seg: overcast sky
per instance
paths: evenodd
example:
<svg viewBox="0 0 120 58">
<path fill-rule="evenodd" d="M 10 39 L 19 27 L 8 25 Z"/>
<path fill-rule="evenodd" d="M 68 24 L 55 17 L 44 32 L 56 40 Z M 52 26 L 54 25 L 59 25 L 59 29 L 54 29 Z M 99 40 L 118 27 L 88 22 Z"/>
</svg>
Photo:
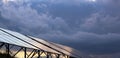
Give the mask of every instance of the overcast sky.
<svg viewBox="0 0 120 58">
<path fill-rule="evenodd" d="M 69 46 L 79 50 L 79 51 L 92 54 L 106 54 L 119 53 L 120 51 L 120 0 L 0 0 L 0 27 L 3 28 L 19 32 L 23 34 L 29 35 L 45 39 L 51 41 Z"/>
</svg>

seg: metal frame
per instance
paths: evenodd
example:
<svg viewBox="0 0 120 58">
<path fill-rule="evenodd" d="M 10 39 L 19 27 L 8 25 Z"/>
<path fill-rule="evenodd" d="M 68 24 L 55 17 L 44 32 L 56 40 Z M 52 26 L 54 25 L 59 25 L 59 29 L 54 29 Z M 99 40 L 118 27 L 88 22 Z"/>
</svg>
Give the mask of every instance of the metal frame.
<svg viewBox="0 0 120 58">
<path fill-rule="evenodd" d="M 22 47 L 25 45 L 21 46 L 15 44 L 17 43 L 12 44 L 8 43 L 4 43 L 7 41 L 3 42 L 0 42 L 1 43 L 0 48 L 0 50 L 3 46 L 4 47 L 5 53 L 8 55 L 7 58 L 10 58 L 8 57 L 10 55 L 14 57 L 20 52 L 23 51 L 24 53 L 24 58 L 41 58 L 42 56 L 42 54 L 44 54 L 46 58 L 76 58 L 74 57 L 69 56 L 62 52 L 54 48 L 39 41 L 37 41 L 37 40 L 32 38 L 28 36 L 25 36 L 32 40 L 47 47 L 55 51 L 61 53 L 59 54 L 51 52 L 45 51 L 39 47 L 27 41 L 25 41 L 25 40 L 18 37 L 4 30 L 0 29 L 0 31 L 1 31 L 19 40 L 32 46 L 38 49 L 35 49 L 27 47 Z M 13 46 L 18 47 L 20 48 L 16 50 L 15 50 L 11 48 L 15 47 Z M 16 53 L 12 53 L 12 51 L 15 52 L 13 51 L 18 51 Z M 31 49 L 31 51 L 29 51 L 27 50 Z M 68 52 L 70 51 L 64 50 Z M 54 53 L 54 57 L 52 56 Z M 56 46 L 59 48 L 60 48 L 60 47 Z M 31 52 L 29 53 L 26 52 Z M 78 56 L 77 54 L 76 56 Z M 51 44 L 51 43 L 50 42 L 50 44 Z M 61 48 L 61 49 L 62 49 L 63 48 Z M 80 56 L 80 58 L 81 58 L 81 57 Z"/>
<path fill-rule="evenodd" d="M 3 53 L 1 52 L 2 48 L 3 48 L 5 52 L 8 56 L 5 56 L 8 58 L 9 56 L 10 55 L 14 57 L 16 57 L 16 55 L 22 51 L 24 51 L 24 58 L 37 58 L 35 57 L 39 58 L 42 58 L 42 54 L 44 54 L 46 58 L 61 58 L 60 56 L 63 54 L 58 54 L 50 52 L 48 52 L 41 50 L 34 49 L 20 46 L 15 45 L 7 43 L 1 42 L 0 43 L 1 43 L 0 46 L 0 53 Z M 18 50 L 14 53 L 11 52 L 14 52 L 14 49 L 11 49 L 14 47 L 19 47 L 19 49 L 16 49 Z M 62 58 L 71 58 L 70 56 L 66 55 Z M 52 54 L 56 55 L 53 57 Z M 32 51 L 27 51 L 30 49 Z M 29 53 L 26 52 L 31 52 Z M 37 55 L 37 56 L 36 57 L 36 55 Z M 66 56 L 67 56 L 68 57 L 66 57 Z"/>
</svg>

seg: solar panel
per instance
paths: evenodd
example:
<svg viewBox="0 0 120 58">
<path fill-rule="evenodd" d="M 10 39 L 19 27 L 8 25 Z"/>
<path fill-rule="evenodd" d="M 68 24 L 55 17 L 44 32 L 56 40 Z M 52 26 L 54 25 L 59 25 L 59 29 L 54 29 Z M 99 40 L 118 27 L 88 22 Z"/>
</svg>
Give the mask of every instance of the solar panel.
<svg viewBox="0 0 120 58">
<path fill-rule="evenodd" d="M 3 42 L 16 45 L 26 47 L 36 49 L 38 49 L 34 47 L 18 39 L 7 34 L 1 31 L 0 32 L 0 41 Z"/>
<path fill-rule="evenodd" d="M 74 49 L 67 46 L 55 43 L 51 42 L 52 44 L 62 49 L 63 51 L 64 53 L 64 51 L 69 52 L 70 55 L 78 58 L 82 56 L 79 55 L 82 55 L 79 51 Z M 66 54 L 67 54 L 67 53 L 66 52 Z"/>
<path fill-rule="evenodd" d="M 75 56 L 75 57 L 80 55 L 80 53 L 76 50 L 66 46 L 58 44 L 44 40 L 38 38 L 32 37 L 30 37 L 36 39 L 34 40 L 38 40 L 38 41 L 50 46 L 62 52 L 67 55 L 74 56 Z"/>
<path fill-rule="evenodd" d="M 26 47 L 28 48 L 39 49 L 37 50 L 41 49 L 45 51 L 59 54 L 65 54 L 71 56 L 78 57 L 79 58 L 80 57 L 78 52 L 75 50 L 69 47 L 62 45 L 51 42 L 37 38 L 29 36 L 26 36 L 16 32 L 4 29 L 0 28 L 0 42 L 3 42 L 16 45 Z"/>
<path fill-rule="evenodd" d="M 17 44 L 17 43 L 14 42 L 17 42 L 22 44 L 18 44 L 19 46 L 23 46 L 24 45 L 24 47 L 26 47 L 26 45 L 24 43 L 27 42 L 37 47 L 39 47 L 41 49 L 45 51 L 61 54 L 59 52 L 57 52 L 41 44 L 40 44 L 38 42 L 35 41 L 30 39 L 31 39 L 19 33 L 16 32 L 10 31 L 9 30 L 1 29 L 15 36 L 18 37 L 18 38 L 16 38 L 8 34 L 9 36 L 11 36 L 11 37 L 9 37 L 9 41 L 11 41 L 11 42 L 8 43 L 14 43 L 14 44 Z M 28 45 L 27 47 L 29 48 L 31 48 L 31 45 Z M 19 38 L 25 41 L 25 42 L 24 42 L 18 39 Z M 14 41 L 11 41 L 11 40 L 13 40 L 13 38 L 16 39 Z M 7 34 L 5 32 L 2 33 Z M 5 40 L 8 39 L 7 37 Z M 32 48 L 35 48 L 35 47 L 32 47 Z M 17 40 L 19 40 L 17 41 Z M 20 41 L 20 42 L 19 42 Z M 27 43 L 26 43 L 27 44 Z M 38 48 L 37 49 L 38 49 Z"/>
</svg>

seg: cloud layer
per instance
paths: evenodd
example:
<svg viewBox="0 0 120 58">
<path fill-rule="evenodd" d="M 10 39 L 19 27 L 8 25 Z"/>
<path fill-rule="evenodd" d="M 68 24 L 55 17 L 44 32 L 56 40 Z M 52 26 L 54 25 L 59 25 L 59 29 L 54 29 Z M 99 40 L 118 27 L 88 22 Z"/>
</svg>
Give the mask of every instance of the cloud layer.
<svg viewBox="0 0 120 58">
<path fill-rule="evenodd" d="M 112 53 L 119 53 L 120 51 L 120 47 L 119 43 L 120 39 L 120 17 L 119 10 L 120 8 L 119 1 L 109 0 L 98 0 L 95 2 L 89 2 L 86 0 L 70 0 L 72 1 L 66 0 L 44 0 L 46 1 L 38 0 L 33 1 L 31 0 L 16 0 L 12 1 L 8 1 L 7 3 L 0 1 L 0 27 L 5 28 L 19 32 L 25 34 L 41 38 L 62 44 L 64 44 L 72 47 L 84 52 L 89 53 L 101 54 Z"/>
</svg>

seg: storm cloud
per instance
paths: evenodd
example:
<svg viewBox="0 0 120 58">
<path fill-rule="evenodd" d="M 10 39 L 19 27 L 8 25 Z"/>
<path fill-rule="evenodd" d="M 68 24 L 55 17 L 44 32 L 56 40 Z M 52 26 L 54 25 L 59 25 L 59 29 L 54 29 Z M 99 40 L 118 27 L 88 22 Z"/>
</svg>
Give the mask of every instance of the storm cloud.
<svg viewBox="0 0 120 58">
<path fill-rule="evenodd" d="M 72 1 L 66 0 L 43 0 L 45 1 L 40 0 L 36 1 L 38 0 L 33 1 L 31 0 L 9 0 L 5 2 L 4 0 L 2 1 L 0 1 L 0 27 L 8 29 L 19 32 L 23 34 L 25 34 L 41 38 L 58 43 L 70 46 L 83 52 L 90 53 L 98 54 L 102 54 L 119 53 L 120 51 L 120 42 L 119 44 L 120 38 L 120 13 L 119 9 L 120 5 L 119 6 L 120 1 L 116 0 L 97 0 L 94 2 L 90 2 L 90 0 L 70 0 Z"/>
</svg>

